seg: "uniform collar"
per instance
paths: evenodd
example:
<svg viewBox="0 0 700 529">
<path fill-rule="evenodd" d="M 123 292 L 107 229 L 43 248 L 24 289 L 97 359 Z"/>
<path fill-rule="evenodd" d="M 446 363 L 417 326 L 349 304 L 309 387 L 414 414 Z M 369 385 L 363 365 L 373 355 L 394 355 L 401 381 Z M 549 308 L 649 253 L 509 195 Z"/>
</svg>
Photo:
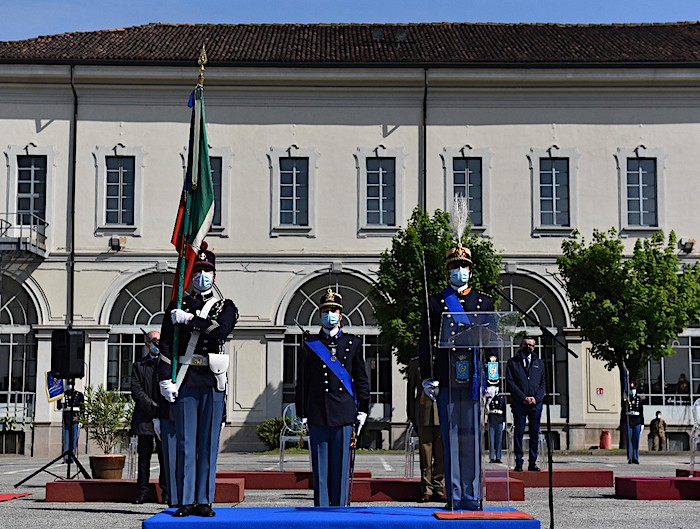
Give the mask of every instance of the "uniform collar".
<svg viewBox="0 0 700 529">
<path fill-rule="evenodd" d="M 468 295 L 471 291 L 472 290 L 470 286 L 466 285 L 465 285 L 461 287 L 456 287 L 450 283 L 450 287 L 454 290 L 457 295 L 463 297 Z"/>
</svg>

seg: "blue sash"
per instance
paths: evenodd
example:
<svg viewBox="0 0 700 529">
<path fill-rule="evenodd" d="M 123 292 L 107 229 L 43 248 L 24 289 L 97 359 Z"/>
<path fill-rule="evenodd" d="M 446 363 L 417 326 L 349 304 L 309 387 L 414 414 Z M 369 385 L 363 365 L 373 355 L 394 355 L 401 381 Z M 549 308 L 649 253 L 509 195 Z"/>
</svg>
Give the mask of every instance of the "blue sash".
<svg viewBox="0 0 700 529">
<path fill-rule="evenodd" d="M 448 286 L 442 293 L 443 298 L 449 310 L 453 315 L 454 320 L 458 323 L 467 324 L 471 323 L 470 319 L 464 313 L 464 309 L 458 299 L 454 289 Z"/>
<path fill-rule="evenodd" d="M 316 337 L 313 337 L 305 341 L 306 344 L 321 360 L 337 377 L 345 388 L 351 397 L 355 398 L 353 390 L 352 378 L 341 362 L 336 357 L 336 361 L 330 360 L 333 356 L 329 349 Z"/>
</svg>

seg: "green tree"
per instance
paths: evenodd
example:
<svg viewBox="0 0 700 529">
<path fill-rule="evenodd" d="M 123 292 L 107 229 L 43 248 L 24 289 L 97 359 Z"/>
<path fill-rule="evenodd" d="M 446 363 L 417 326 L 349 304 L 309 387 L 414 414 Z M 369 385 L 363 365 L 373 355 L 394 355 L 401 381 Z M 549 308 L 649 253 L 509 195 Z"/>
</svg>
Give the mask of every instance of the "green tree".
<svg viewBox="0 0 700 529">
<path fill-rule="evenodd" d="M 572 304 L 573 323 L 581 329 L 582 336 L 591 343 L 591 356 L 605 362 L 608 369 L 619 368 L 622 388 L 625 392 L 624 368 L 629 371 L 629 380 L 636 380 L 640 366 L 674 353 L 671 343 L 683 329 L 700 318 L 700 266 L 687 264 L 681 269 L 677 253 L 675 233 L 671 232 L 666 243 L 663 232 L 659 231 L 649 237 L 637 240 L 631 257 L 625 258 L 622 238 L 612 229 L 608 232 L 594 231 L 590 245 L 576 233 L 574 239 L 565 241 L 562 245 L 563 254 L 557 261 L 567 294 Z"/>
<path fill-rule="evenodd" d="M 432 218 L 423 210 L 416 207 L 407 226 L 394 236 L 391 248 L 382 253 L 377 281 L 373 287 L 371 295 L 375 306 L 375 316 L 381 331 L 381 342 L 384 347 L 394 352 L 400 365 L 406 366 L 412 357 L 417 356 L 421 317 L 426 312 L 426 296 L 424 283 L 423 256 L 425 260 L 428 289 L 430 293 L 439 292 L 447 286 L 444 266 L 446 252 L 456 244 L 450 230 L 450 215 L 437 209 Z M 476 288 L 497 280 L 500 270 L 501 256 L 496 253 L 490 240 L 471 233 L 468 227 L 461 243 L 471 250 L 474 264 L 471 285 Z"/>
</svg>

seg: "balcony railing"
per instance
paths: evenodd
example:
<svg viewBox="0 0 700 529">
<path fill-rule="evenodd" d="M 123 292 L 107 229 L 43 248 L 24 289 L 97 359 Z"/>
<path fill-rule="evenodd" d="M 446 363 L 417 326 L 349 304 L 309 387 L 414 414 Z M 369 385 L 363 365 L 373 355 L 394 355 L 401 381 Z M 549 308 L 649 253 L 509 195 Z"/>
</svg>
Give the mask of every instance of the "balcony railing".
<svg viewBox="0 0 700 529">
<path fill-rule="evenodd" d="M 46 232 L 49 225 L 45 220 L 32 213 L 27 212 L 13 213 L 0 213 L 0 251 L 5 252 L 12 252 L 16 251 L 25 252 L 29 252 L 40 256 L 44 256 L 46 252 Z"/>
</svg>

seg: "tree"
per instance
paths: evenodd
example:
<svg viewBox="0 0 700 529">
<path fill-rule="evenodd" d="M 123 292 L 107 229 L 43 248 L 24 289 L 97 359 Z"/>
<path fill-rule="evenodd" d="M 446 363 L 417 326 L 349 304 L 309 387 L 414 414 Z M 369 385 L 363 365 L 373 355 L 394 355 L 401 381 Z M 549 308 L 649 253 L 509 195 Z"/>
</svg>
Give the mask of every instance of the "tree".
<svg viewBox="0 0 700 529">
<path fill-rule="evenodd" d="M 371 294 L 375 307 L 375 316 L 381 331 L 381 344 L 395 354 L 399 364 L 406 366 L 410 360 L 418 354 L 421 316 L 426 312 L 426 297 L 423 266 L 425 260 L 428 289 L 430 293 L 439 292 L 447 286 L 444 264 L 447 251 L 456 244 L 450 230 L 450 215 L 437 209 L 432 218 L 423 210 L 416 207 L 406 228 L 395 234 L 390 249 L 382 253 L 377 281 L 374 285 Z M 497 280 L 499 276 L 501 257 L 497 255 L 490 240 L 471 233 L 468 226 L 462 244 L 471 250 L 474 264 L 473 277 L 469 284 L 476 288 Z"/>
<path fill-rule="evenodd" d="M 563 254 L 557 260 L 567 294 L 572 304 L 573 323 L 581 329 L 582 336 L 591 343 L 591 353 L 593 357 L 604 361 L 608 370 L 619 368 L 621 385 L 625 395 L 628 380 L 637 380 L 640 365 L 674 354 L 671 343 L 689 324 L 697 322 L 700 317 L 700 266 L 687 264 L 679 268 L 675 234 L 671 232 L 665 245 L 663 232 L 659 231 L 647 238 L 637 240 L 631 257 L 625 258 L 622 238 L 612 229 L 608 232 L 594 231 L 590 246 L 576 233 L 574 239 L 565 241 L 562 245 Z M 625 367 L 629 374 L 629 379 L 625 378 Z"/>
</svg>

